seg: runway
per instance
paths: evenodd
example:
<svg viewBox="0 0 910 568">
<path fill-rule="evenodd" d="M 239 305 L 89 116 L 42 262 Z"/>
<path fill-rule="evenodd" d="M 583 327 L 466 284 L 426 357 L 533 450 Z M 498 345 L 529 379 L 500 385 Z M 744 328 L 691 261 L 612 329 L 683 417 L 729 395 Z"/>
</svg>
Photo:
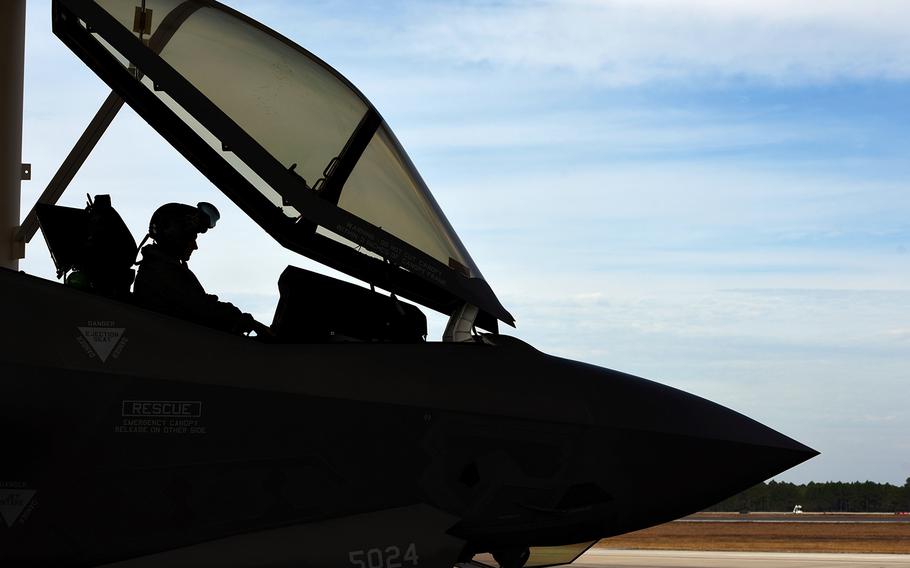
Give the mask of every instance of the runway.
<svg viewBox="0 0 910 568">
<path fill-rule="evenodd" d="M 684 523 L 776 523 L 821 524 L 901 524 L 910 524 L 910 520 L 905 517 L 902 518 L 888 518 L 877 520 L 822 519 L 814 518 L 769 519 L 743 519 L 739 518 L 721 519 L 681 519 L 671 522 Z"/>
<path fill-rule="evenodd" d="M 677 523 L 801 523 L 824 524 L 892 524 L 897 523 L 910 524 L 910 515 L 862 513 L 857 514 L 843 513 L 806 513 L 802 514 L 774 513 L 753 513 L 747 514 L 725 513 L 699 513 L 673 521 Z"/>
<path fill-rule="evenodd" d="M 910 568 L 910 555 L 896 554 L 832 554 L 810 553 L 774 553 L 675 551 L 611 550 L 594 548 L 583 555 L 571 566 L 599 568 L 797 568 Z"/>
</svg>

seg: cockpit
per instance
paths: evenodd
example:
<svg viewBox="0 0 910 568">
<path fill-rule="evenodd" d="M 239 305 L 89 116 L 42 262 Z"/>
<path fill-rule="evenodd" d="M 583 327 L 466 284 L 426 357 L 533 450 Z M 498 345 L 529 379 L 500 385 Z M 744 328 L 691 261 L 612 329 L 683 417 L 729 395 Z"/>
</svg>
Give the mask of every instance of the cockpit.
<svg viewBox="0 0 910 568">
<path fill-rule="evenodd" d="M 336 297 L 349 298 L 348 307 L 331 310 L 339 320 L 350 320 L 348 328 L 356 327 L 356 305 L 365 313 L 389 313 L 378 318 L 383 329 L 399 329 L 392 336 L 411 337 L 427 326 L 404 299 L 450 317 L 445 339 L 463 339 L 474 327 L 496 332 L 499 320 L 512 326 L 514 319 L 497 299 L 392 131 L 368 99 L 337 71 L 299 45 L 246 16 L 216 2 L 201 0 L 56 0 L 53 9 L 53 31 L 128 104 L 247 215 L 283 247 L 390 293 L 377 306 L 373 290 L 353 290 L 345 283 L 290 268 L 278 283 L 282 294 L 275 325 L 287 325 L 301 308 L 290 289 L 306 285 Z M 349 335 L 323 326 L 319 334 Z M 309 314 L 312 320 L 331 319 L 330 314 Z"/>
<path fill-rule="evenodd" d="M 388 295 L 308 270 L 289 265 L 278 280 L 280 298 L 266 336 L 259 330 L 258 337 L 270 342 L 293 343 L 381 342 L 416 343 L 424 341 L 428 332 L 426 315 L 413 304 L 399 300 L 394 294 Z M 148 236 L 138 246 L 130 230 L 114 207 L 110 195 L 97 195 L 82 209 L 43 204 L 37 207 L 38 220 L 60 278 L 69 287 L 137 305 L 193 321 L 191 314 L 150 305 L 130 290 L 136 279 L 137 254 Z M 200 209 L 215 217 L 219 214 L 212 204 L 200 203 Z"/>
</svg>

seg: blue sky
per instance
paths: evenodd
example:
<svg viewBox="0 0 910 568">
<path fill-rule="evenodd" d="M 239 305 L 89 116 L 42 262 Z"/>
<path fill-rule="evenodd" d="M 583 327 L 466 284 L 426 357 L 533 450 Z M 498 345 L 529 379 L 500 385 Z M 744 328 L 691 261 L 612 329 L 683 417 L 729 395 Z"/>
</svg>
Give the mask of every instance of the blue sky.
<svg viewBox="0 0 910 568">
<path fill-rule="evenodd" d="M 787 481 L 869 480 L 902 483 L 910 474 L 910 105 L 910 4 L 900 1 L 665 0 L 286 2 L 252 0 L 228 2 L 305 46 L 341 71 L 369 97 L 396 132 L 485 276 L 518 321 L 517 335 L 546 351 L 659 380 L 734 408 L 822 451 L 821 456 L 779 477 Z M 276 278 L 286 264 L 314 265 L 277 248 L 129 109 L 122 112 L 61 202 L 81 205 L 85 192 L 111 194 L 138 239 L 152 211 L 165 200 L 214 201 L 223 212 L 219 228 L 203 237 L 191 264 L 207 287 L 268 321 L 277 299 Z M 35 166 L 22 198 L 25 209 L 39 193 L 109 91 L 49 31 L 49 1 L 29 1 L 24 159 Z M 53 278 L 48 252 L 36 238 L 22 266 L 28 271 Z M 431 327 L 438 336 L 444 321 L 432 316 Z"/>
</svg>

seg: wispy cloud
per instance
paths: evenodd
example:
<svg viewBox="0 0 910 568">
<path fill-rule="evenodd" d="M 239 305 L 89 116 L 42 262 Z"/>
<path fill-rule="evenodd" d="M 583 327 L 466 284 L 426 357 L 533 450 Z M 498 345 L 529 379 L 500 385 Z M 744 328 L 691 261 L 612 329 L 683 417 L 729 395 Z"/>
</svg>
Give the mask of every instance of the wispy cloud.
<svg viewBox="0 0 910 568">
<path fill-rule="evenodd" d="M 860 3 L 847 0 L 814 0 L 792 3 L 781 0 L 728 1 L 714 0 L 666 0 L 638 1 L 546 0 L 535 2 L 508 2 L 455 4 L 439 3 L 415 10 L 421 17 L 410 31 L 413 49 L 427 56 L 453 61 L 534 68 L 561 69 L 592 75 L 604 83 L 621 86 L 658 81 L 689 81 L 745 78 L 791 84 L 824 83 L 839 79 L 875 78 L 902 79 L 910 77 L 910 42 L 904 27 L 910 19 L 910 5 L 899 0 L 881 0 Z"/>
<path fill-rule="evenodd" d="M 816 142 L 850 134 L 855 127 L 834 123 L 816 126 L 810 131 L 783 118 L 765 117 L 762 122 L 756 122 L 756 118 L 673 108 L 636 108 L 625 105 L 618 108 L 552 111 L 544 108 L 530 116 L 521 112 L 493 118 L 468 116 L 459 121 L 446 123 L 439 120 L 410 121 L 399 133 L 413 145 L 430 151 L 468 149 L 486 153 L 492 150 L 543 147 L 595 151 L 605 160 L 615 157 L 675 155 L 717 151 L 732 153 L 791 144 Z"/>
</svg>

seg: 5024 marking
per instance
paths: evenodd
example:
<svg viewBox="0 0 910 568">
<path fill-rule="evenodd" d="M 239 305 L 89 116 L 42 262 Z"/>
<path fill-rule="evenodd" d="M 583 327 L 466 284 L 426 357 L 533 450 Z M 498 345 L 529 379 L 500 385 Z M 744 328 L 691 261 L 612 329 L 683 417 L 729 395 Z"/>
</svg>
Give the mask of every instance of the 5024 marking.
<svg viewBox="0 0 910 568">
<path fill-rule="evenodd" d="M 358 568 L 404 568 L 405 565 L 418 566 L 419 560 L 415 543 L 410 543 L 405 549 L 403 555 L 401 548 L 393 545 L 385 548 L 373 548 L 366 550 L 357 550 L 349 552 L 349 559 L 352 565 Z"/>
</svg>

